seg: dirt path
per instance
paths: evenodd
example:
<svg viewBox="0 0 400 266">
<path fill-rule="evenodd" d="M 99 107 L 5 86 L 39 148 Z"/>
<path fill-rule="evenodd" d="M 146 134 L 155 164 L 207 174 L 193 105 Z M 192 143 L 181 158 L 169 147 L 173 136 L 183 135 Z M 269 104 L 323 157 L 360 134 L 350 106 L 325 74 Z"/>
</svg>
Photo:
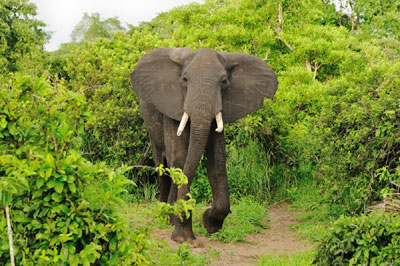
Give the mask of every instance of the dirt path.
<svg viewBox="0 0 400 266">
<path fill-rule="evenodd" d="M 281 254 L 288 254 L 309 248 L 311 245 L 305 240 L 300 240 L 295 236 L 295 232 L 288 227 L 298 222 L 294 219 L 295 211 L 288 210 L 289 205 L 285 203 L 271 205 L 268 211 L 271 219 L 269 224 L 271 228 L 262 230 L 262 234 L 256 234 L 246 237 L 246 240 L 255 244 L 241 243 L 226 243 L 218 242 L 209 238 L 201 236 L 197 236 L 197 242 L 194 246 L 192 252 L 195 254 L 204 253 L 208 253 L 212 250 L 220 251 L 219 260 L 214 259 L 211 265 L 227 265 L 231 266 L 238 265 L 254 265 L 260 255 Z M 174 248 L 180 246 L 170 239 L 171 232 L 166 230 L 157 230 L 153 233 L 157 238 L 168 242 L 170 246 Z"/>
</svg>

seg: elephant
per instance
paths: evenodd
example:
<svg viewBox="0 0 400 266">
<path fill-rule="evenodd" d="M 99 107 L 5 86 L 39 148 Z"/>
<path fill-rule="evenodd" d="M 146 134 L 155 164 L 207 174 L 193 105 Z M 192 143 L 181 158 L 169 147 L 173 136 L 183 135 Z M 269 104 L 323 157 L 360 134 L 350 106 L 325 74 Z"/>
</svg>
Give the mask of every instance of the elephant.
<svg viewBox="0 0 400 266">
<path fill-rule="evenodd" d="M 231 212 L 226 164 L 226 144 L 224 136 L 224 123 L 234 121 L 263 106 L 265 98 L 273 98 L 278 86 L 277 77 L 271 67 L 261 59 L 255 56 L 241 53 L 221 52 L 206 48 L 201 48 L 193 51 L 189 48 L 158 48 L 143 55 L 130 76 L 133 88 L 140 100 L 139 107 L 148 132 L 156 166 L 162 164 L 170 168 L 181 168 L 188 179 L 188 184 L 184 185 L 178 189 L 168 176 L 163 175 L 159 177 L 160 194 L 158 199 L 163 202 L 173 203 L 180 199 L 186 199 L 196 170 L 204 152 L 207 160 L 206 164 L 208 178 L 211 186 L 213 201 L 212 206 L 205 211 L 202 217 L 202 222 L 208 233 L 214 233 L 220 230 L 227 215 Z M 175 225 L 171 238 L 178 243 L 195 240 L 195 236 L 192 230 L 192 214 L 182 220 L 175 216 L 171 222 Z"/>
</svg>

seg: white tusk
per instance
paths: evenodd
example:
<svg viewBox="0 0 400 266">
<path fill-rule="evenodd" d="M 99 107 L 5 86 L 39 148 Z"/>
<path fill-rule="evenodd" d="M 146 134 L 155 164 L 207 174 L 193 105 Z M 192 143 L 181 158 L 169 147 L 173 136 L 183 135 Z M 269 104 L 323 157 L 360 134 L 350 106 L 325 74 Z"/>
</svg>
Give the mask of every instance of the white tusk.
<svg viewBox="0 0 400 266">
<path fill-rule="evenodd" d="M 184 113 L 181 120 L 180 124 L 177 131 L 177 136 L 181 136 L 182 133 L 187 123 L 189 116 L 185 111 Z"/>
<path fill-rule="evenodd" d="M 223 125 L 222 112 L 220 112 L 216 115 L 216 119 L 217 127 L 215 131 L 219 133 L 221 133 L 222 132 L 224 127 Z"/>
</svg>

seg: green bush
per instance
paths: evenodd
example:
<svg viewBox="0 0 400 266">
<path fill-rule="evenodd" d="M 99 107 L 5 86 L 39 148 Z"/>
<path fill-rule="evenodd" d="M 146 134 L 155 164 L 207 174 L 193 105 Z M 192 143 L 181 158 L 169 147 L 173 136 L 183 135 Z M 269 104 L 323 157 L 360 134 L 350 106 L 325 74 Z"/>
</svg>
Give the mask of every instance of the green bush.
<svg viewBox="0 0 400 266">
<path fill-rule="evenodd" d="M 358 217 L 340 217 L 328 230 L 327 234 L 319 245 L 314 263 L 318 265 L 400 265 L 400 216 L 389 214 L 382 211 L 376 211 L 367 215 L 363 215 Z"/>
<path fill-rule="evenodd" d="M 46 25 L 41 21 L 35 18 L 37 14 L 36 6 L 29 1 L 7 0 L 2 0 L 0 7 L 0 76 L 7 76 L 11 73 L 17 71 L 21 71 L 25 73 L 34 74 L 41 73 L 43 65 L 42 59 L 43 53 L 43 47 L 48 35 L 44 29 Z"/>
<path fill-rule="evenodd" d="M 138 163 L 148 144 L 148 139 L 139 110 L 138 99 L 131 88 L 129 75 L 143 52 L 136 46 L 137 39 L 130 39 L 128 35 L 116 34 L 112 40 L 106 39 L 99 39 L 90 43 L 85 43 L 67 62 L 66 71 L 70 79 L 68 85 L 75 91 L 83 91 L 87 98 L 88 108 L 92 115 L 85 128 L 86 132 L 84 142 L 84 148 L 88 158 L 93 161 L 104 160 L 114 165 L 126 164 L 133 165 Z"/>
<path fill-rule="evenodd" d="M 88 265 L 96 263 L 104 265 L 117 265 L 133 263 L 146 263 L 145 251 L 149 246 L 145 229 L 138 228 L 128 232 L 125 222 L 116 212 L 116 205 L 123 203 L 120 196 L 128 182 L 123 173 L 130 168 L 112 170 L 103 163 L 93 164 L 82 156 L 80 150 L 82 143 L 83 126 L 88 117 L 86 102 L 84 95 L 66 89 L 60 85 L 52 87 L 42 78 L 33 79 L 17 75 L 15 80 L 0 90 L 0 248 L 0 264 L 5 265 L 10 262 L 7 229 L 4 210 L 7 205 L 11 210 L 11 224 L 13 231 L 15 257 L 17 265 Z"/>
<path fill-rule="evenodd" d="M 207 175 L 206 160 L 203 158 L 200 163 L 195 175 L 195 177 L 192 182 L 190 190 L 191 195 L 196 199 L 196 202 L 200 202 L 207 203 L 212 202 L 212 192 L 208 177 Z"/>
<path fill-rule="evenodd" d="M 321 188 L 326 199 L 336 208 L 331 211 L 337 215 L 341 213 L 353 213 L 361 211 L 364 206 L 375 200 L 380 200 L 383 194 L 393 191 L 392 183 L 400 183 L 400 137 L 399 133 L 400 123 L 400 84 L 399 72 L 400 66 L 399 53 L 400 43 L 395 41 L 389 42 L 376 40 L 367 42 L 358 43 L 359 55 L 349 58 L 341 64 L 340 70 L 344 72 L 340 78 L 330 81 L 326 86 L 324 93 L 324 100 L 320 114 L 313 119 L 314 123 L 310 128 L 311 136 L 320 142 L 319 148 Z M 356 62 L 357 73 L 349 73 L 349 69 L 353 69 Z"/>
</svg>

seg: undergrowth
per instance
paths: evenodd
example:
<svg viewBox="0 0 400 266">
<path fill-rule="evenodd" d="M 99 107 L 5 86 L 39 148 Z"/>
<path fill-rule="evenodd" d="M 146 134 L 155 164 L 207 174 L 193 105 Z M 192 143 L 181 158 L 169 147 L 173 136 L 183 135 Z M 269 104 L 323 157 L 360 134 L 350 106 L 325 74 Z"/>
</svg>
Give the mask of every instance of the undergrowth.
<svg viewBox="0 0 400 266">
<path fill-rule="evenodd" d="M 301 211 L 297 218 L 301 222 L 293 226 L 299 236 L 306 238 L 313 242 L 319 242 L 323 236 L 323 233 L 330 221 L 332 221 L 334 216 L 330 212 L 330 206 L 322 200 L 319 184 L 317 180 L 310 178 L 304 179 L 299 182 L 298 186 L 289 189 L 288 195 L 288 199 L 292 202 L 291 209 L 297 210 Z"/>
<path fill-rule="evenodd" d="M 198 234 L 211 237 L 212 239 L 228 243 L 233 242 L 244 242 L 246 236 L 255 233 L 260 233 L 261 229 L 265 229 L 269 227 L 267 223 L 268 221 L 268 215 L 266 206 L 257 202 L 251 197 L 247 197 L 239 200 L 231 206 L 232 213 L 228 215 L 221 230 L 219 232 L 209 235 L 201 223 L 201 219 L 203 212 L 196 212 L 194 216 L 194 231 Z"/>
<path fill-rule="evenodd" d="M 147 256 L 153 265 L 206 265 L 210 264 L 212 258 L 219 255 L 215 252 L 210 252 L 207 254 L 202 253 L 198 255 L 191 254 L 192 248 L 187 243 L 183 243 L 179 248 L 175 249 L 169 247 L 168 243 L 162 240 L 158 239 L 156 235 L 152 234 L 156 229 L 172 229 L 172 226 L 165 222 L 167 221 L 153 215 L 159 208 L 159 203 L 155 201 L 154 202 L 140 203 L 130 203 L 123 205 L 121 209 L 119 210 L 121 214 L 127 221 L 131 229 L 138 228 L 146 228 L 148 235 L 152 237 L 148 240 L 150 247 L 147 251 Z"/>
<path fill-rule="evenodd" d="M 312 265 L 313 260 L 314 256 L 314 252 L 311 250 L 307 250 L 303 251 L 300 251 L 292 254 L 280 255 L 261 255 L 257 263 L 258 266 L 288 266 L 286 265 L 295 266 L 305 266 Z"/>
</svg>

